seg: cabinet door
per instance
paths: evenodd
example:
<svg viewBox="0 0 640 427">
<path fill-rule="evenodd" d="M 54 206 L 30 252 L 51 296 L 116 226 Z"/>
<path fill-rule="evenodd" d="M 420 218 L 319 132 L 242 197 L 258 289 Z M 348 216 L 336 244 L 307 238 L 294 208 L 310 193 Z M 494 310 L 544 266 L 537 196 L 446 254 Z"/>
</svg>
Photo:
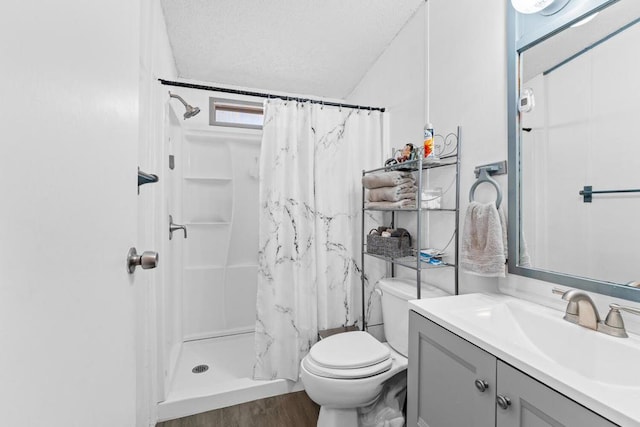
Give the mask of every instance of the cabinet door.
<svg viewBox="0 0 640 427">
<path fill-rule="evenodd" d="M 410 310 L 409 362 L 408 375 L 408 419 L 407 426 L 436 427 L 489 427 L 495 424 L 496 361 L 495 357 Z M 481 391 L 483 382 L 487 388 Z"/>
<path fill-rule="evenodd" d="M 509 399 L 510 405 L 505 409 L 498 407 L 496 417 L 496 427 L 544 427 L 548 426 L 559 427 L 612 427 L 616 425 L 570 399 L 505 363 L 498 360 L 498 384 L 497 399 L 504 397 Z"/>
</svg>

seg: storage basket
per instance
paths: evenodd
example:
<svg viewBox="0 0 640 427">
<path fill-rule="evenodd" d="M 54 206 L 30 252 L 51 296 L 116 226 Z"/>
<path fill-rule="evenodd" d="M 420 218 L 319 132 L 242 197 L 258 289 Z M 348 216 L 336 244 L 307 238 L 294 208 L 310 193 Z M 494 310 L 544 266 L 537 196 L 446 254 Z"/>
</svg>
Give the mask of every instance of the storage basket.
<svg viewBox="0 0 640 427">
<path fill-rule="evenodd" d="M 367 253 L 394 258 L 402 257 L 411 255 L 412 252 L 411 247 L 411 238 L 408 233 L 398 237 L 383 237 L 377 234 L 367 234 Z"/>
</svg>

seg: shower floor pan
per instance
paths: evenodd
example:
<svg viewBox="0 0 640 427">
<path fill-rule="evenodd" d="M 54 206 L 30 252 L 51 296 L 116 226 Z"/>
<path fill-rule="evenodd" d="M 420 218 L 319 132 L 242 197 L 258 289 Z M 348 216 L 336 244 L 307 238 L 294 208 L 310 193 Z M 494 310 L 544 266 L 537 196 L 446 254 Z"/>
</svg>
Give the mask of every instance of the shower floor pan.
<svg viewBox="0 0 640 427">
<path fill-rule="evenodd" d="M 158 404 L 158 421 L 164 421 L 183 417 L 268 397 L 303 390 L 301 382 L 293 383 L 287 380 L 257 381 L 251 379 L 255 356 L 254 333 L 235 335 L 187 342 L 183 344 L 172 385 L 166 400 Z M 206 370 L 201 365 L 209 366 Z M 198 373 L 193 373 L 194 367 Z"/>
</svg>

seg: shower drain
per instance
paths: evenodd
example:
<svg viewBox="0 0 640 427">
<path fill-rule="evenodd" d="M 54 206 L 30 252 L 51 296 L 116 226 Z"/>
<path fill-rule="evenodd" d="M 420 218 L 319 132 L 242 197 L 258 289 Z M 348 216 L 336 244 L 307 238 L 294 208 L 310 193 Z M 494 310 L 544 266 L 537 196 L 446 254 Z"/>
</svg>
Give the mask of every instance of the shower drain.
<svg viewBox="0 0 640 427">
<path fill-rule="evenodd" d="M 209 368 L 209 366 L 205 364 L 195 366 L 192 370 L 192 373 L 196 373 L 197 374 L 206 372 Z"/>
</svg>

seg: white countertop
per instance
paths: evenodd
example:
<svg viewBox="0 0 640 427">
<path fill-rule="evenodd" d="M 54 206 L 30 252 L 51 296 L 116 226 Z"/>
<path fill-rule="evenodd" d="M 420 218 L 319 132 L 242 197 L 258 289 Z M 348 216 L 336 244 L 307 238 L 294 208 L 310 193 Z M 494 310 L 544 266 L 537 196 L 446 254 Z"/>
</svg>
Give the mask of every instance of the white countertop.
<svg viewBox="0 0 640 427">
<path fill-rule="evenodd" d="M 625 427 L 640 426 L 640 366 L 640 338 L 631 334 L 629 338 L 616 338 L 562 320 L 563 312 L 503 294 L 468 294 L 462 295 L 409 301 L 409 308 L 511 365 L 613 422 Z"/>
</svg>

